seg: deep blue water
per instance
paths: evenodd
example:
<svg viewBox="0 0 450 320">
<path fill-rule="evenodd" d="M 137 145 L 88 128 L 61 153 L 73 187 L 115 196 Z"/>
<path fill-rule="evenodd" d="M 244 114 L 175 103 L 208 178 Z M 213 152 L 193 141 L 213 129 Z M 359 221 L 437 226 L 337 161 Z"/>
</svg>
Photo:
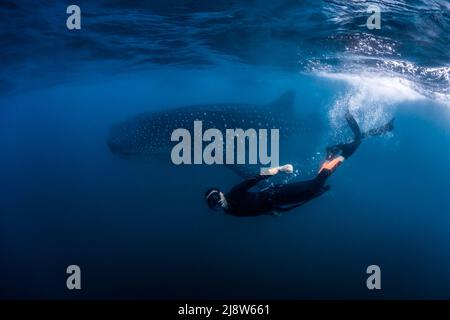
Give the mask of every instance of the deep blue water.
<svg viewBox="0 0 450 320">
<path fill-rule="evenodd" d="M 371 1 L 381 7 L 381 30 L 366 29 L 366 1 L 184 1 L 108 1 L 77 1 L 82 11 L 82 30 L 66 30 L 66 1 L 1 1 L 0 6 L 0 248 L 0 298 L 450 298 L 450 169 L 450 3 L 446 1 Z M 341 166 L 330 179 L 331 191 L 282 217 L 237 218 L 209 211 L 202 200 L 203 191 L 214 185 L 228 189 L 242 179 L 224 167 L 173 166 L 168 158 L 122 159 L 111 154 L 105 141 L 111 125 L 140 113 L 192 104 L 218 102 L 267 103 L 289 88 L 297 92 L 296 110 L 319 115 L 320 123 L 311 134 L 300 136 L 282 161 L 298 163 L 298 180 L 310 178 L 321 164 L 324 147 L 347 136 L 341 112 L 348 106 L 365 130 L 396 116 L 394 134 L 365 141 L 356 154 Z M 76 264 L 82 268 L 82 291 L 70 293 L 65 286 L 67 265 Z M 382 271 L 382 291 L 368 291 L 365 285 L 367 265 L 378 264 Z"/>
</svg>

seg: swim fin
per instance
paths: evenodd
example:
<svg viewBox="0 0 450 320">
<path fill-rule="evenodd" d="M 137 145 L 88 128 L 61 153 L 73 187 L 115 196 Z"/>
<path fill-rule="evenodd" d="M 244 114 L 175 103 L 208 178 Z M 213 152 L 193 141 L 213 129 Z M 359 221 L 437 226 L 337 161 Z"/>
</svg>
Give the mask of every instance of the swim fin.
<svg viewBox="0 0 450 320">
<path fill-rule="evenodd" d="M 357 122 L 353 116 L 348 110 L 346 114 L 345 113 L 345 118 L 346 120 L 348 125 L 353 133 L 355 142 L 356 141 L 359 141 L 361 138 L 362 133 L 361 132 L 360 128 Z"/>
<path fill-rule="evenodd" d="M 363 133 L 362 136 L 364 138 L 372 136 L 377 136 L 382 135 L 386 133 L 390 132 L 394 130 L 394 122 L 395 118 L 392 118 L 389 122 L 384 125 L 380 126 L 380 127 L 369 130 L 368 131 Z"/>
</svg>

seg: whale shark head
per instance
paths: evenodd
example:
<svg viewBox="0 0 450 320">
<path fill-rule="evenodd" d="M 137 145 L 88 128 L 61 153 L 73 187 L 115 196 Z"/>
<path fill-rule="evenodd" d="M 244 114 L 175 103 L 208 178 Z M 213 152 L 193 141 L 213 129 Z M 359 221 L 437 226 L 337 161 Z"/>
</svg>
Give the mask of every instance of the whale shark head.
<svg viewBox="0 0 450 320">
<path fill-rule="evenodd" d="M 132 137 L 137 134 L 135 125 L 129 122 L 125 122 L 123 123 L 114 125 L 110 130 L 107 141 L 108 146 L 111 152 L 116 155 L 123 156 L 130 156 L 139 154 L 139 147 L 136 142 L 135 138 Z"/>
<path fill-rule="evenodd" d="M 216 128 L 220 130 L 239 128 L 246 129 L 279 128 L 288 133 L 294 133 L 302 124 L 292 117 L 295 97 L 294 91 L 288 91 L 267 105 L 235 104 L 214 104 L 190 106 L 164 111 L 145 113 L 139 115 L 131 119 L 115 125 L 110 130 L 107 141 L 109 148 L 113 154 L 126 157 L 148 155 L 166 152 L 172 148 L 171 134 L 175 129 L 184 128 L 191 131 L 195 120 L 202 120 L 206 128 Z"/>
</svg>

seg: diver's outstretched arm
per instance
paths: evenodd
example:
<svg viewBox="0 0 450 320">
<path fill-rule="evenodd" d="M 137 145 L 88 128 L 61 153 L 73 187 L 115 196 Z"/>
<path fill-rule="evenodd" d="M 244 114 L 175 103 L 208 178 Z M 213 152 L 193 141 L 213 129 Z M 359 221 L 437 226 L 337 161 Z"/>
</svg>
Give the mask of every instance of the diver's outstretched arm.
<svg viewBox="0 0 450 320">
<path fill-rule="evenodd" d="M 253 187 L 259 182 L 279 173 L 279 172 L 292 173 L 293 171 L 293 167 L 290 163 L 285 165 L 271 168 L 266 170 L 265 174 L 259 174 L 245 180 L 231 189 L 229 193 L 230 194 L 239 194 L 245 192 L 249 189 Z"/>
</svg>

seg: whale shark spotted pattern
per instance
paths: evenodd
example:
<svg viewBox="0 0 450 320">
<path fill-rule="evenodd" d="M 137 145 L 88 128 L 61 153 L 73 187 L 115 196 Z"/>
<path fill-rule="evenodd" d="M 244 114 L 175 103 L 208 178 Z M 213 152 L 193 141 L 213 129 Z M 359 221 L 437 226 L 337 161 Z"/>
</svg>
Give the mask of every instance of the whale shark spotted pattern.
<svg viewBox="0 0 450 320">
<path fill-rule="evenodd" d="M 202 121 L 204 130 L 211 128 L 216 128 L 223 132 L 227 129 L 241 129 L 246 130 L 252 128 L 256 130 L 261 129 L 279 129 L 281 138 L 297 133 L 307 129 L 306 123 L 295 116 L 294 109 L 295 91 L 288 91 L 271 103 L 266 105 L 240 104 L 211 104 L 188 106 L 165 111 L 143 113 L 131 119 L 113 126 L 109 132 L 108 145 L 111 151 L 115 154 L 125 156 L 148 156 L 160 153 L 169 153 L 175 143 L 171 141 L 171 133 L 178 128 L 183 128 L 193 132 L 194 120 Z"/>
</svg>

